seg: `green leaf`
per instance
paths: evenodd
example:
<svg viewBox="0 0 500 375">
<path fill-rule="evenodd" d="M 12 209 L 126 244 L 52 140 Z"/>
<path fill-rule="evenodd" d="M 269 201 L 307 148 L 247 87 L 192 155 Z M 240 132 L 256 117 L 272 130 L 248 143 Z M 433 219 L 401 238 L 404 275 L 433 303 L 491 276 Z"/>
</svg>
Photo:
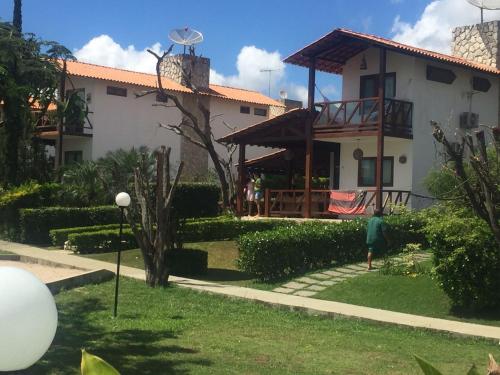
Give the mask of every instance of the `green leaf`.
<svg viewBox="0 0 500 375">
<path fill-rule="evenodd" d="M 480 375 L 478 371 L 477 370 L 476 366 L 473 364 L 471 368 L 469 370 L 466 375 Z"/>
<path fill-rule="evenodd" d="M 85 349 L 82 349 L 81 372 L 82 375 L 120 375 L 118 371 L 113 367 L 101 358 L 86 352 Z"/>
<path fill-rule="evenodd" d="M 443 375 L 443 374 L 428 362 L 420 357 L 416 355 L 414 355 L 414 356 L 420 367 L 425 375 Z"/>
</svg>

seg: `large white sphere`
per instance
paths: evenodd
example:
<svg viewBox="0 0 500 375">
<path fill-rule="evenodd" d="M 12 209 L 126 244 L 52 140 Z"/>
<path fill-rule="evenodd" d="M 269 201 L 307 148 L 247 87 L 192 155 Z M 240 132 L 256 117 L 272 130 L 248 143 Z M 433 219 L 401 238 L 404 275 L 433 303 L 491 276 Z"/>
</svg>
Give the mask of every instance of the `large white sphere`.
<svg viewBox="0 0 500 375">
<path fill-rule="evenodd" d="M 8 267 L 0 267 L 0 371 L 12 371 L 26 369 L 38 361 L 49 348 L 56 333 L 58 317 L 54 299 L 48 288 L 39 279 L 29 272 L 18 268 Z"/>
<path fill-rule="evenodd" d="M 124 192 L 121 192 L 116 195 L 115 200 L 116 204 L 120 207 L 127 207 L 130 205 L 131 199 L 128 193 Z"/>
</svg>

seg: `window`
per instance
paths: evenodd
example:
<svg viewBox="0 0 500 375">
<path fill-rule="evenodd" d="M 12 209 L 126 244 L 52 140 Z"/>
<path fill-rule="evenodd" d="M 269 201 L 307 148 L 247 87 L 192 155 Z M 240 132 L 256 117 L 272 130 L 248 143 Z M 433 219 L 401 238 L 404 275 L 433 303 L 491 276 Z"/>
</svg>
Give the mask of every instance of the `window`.
<svg viewBox="0 0 500 375">
<path fill-rule="evenodd" d="M 376 186 L 376 157 L 367 157 L 359 160 L 358 165 L 358 186 L 365 187 L 369 187 Z M 383 186 L 393 186 L 394 162 L 394 157 L 384 157 L 383 162 Z"/>
<path fill-rule="evenodd" d="M 254 108 L 254 115 L 261 116 L 267 116 L 267 109 L 259 108 Z"/>
<path fill-rule="evenodd" d="M 455 73 L 451 70 L 429 65 L 427 65 L 426 72 L 426 76 L 427 80 L 448 84 L 452 84 L 456 78 L 456 77 Z"/>
<path fill-rule="evenodd" d="M 240 113 L 245 114 L 250 114 L 250 107 L 248 106 L 240 106 Z"/>
<path fill-rule="evenodd" d="M 127 97 L 127 90 L 128 89 L 119 87 L 111 86 L 107 86 L 107 94 L 110 95 L 118 96 Z"/>
<path fill-rule="evenodd" d="M 361 99 L 365 98 L 376 97 L 378 96 L 378 85 L 379 75 L 378 74 L 374 75 L 368 75 L 360 77 L 360 97 Z M 385 98 L 394 98 L 396 95 L 396 73 L 386 73 L 385 78 Z"/>
<path fill-rule="evenodd" d="M 80 163 L 83 161 L 83 155 L 82 151 L 66 151 L 64 154 L 64 161 L 65 165 L 71 165 L 75 164 Z"/>
<path fill-rule="evenodd" d="M 162 93 L 160 92 L 156 94 L 156 102 L 167 103 L 168 101 L 168 97 Z"/>
<path fill-rule="evenodd" d="M 485 78 L 473 76 L 472 82 L 473 90 L 482 92 L 486 92 L 490 90 L 491 84 L 489 80 Z"/>
</svg>

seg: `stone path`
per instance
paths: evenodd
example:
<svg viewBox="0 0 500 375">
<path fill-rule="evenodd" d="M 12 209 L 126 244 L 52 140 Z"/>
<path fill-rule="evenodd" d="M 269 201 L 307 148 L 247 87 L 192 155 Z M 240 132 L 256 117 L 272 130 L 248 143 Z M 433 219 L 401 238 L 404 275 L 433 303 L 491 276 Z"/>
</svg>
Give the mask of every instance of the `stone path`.
<svg viewBox="0 0 500 375">
<path fill-rule="evenodd" d="M 500 341 L 500 327 L 468 323 L 427 317 L 384 310 L 336 302 L 304 297 L 297 295 L 286 294 L 228 285 L 218 284 L 204 281 L 171 276 L 170 280 L 178 286 L 234 298 L 239 298 L 262 303 L 267 305 L 303 311 L 313 314 L 320 314 L 334 317 L 338 316 L 349 317 L 371 321 L 380 322 L 415 328 L 422 328 L 440 332 L 490 339 L 496 342 Z M 0 249 L 20 255 L 34 257 L 50 262 L 56 262 L 90 270 L 99 269 L 115 270 L 115 265 L 109 263 L 62 253 L 57 251 L 49 251 L 27 245 L 9 242 L 0 240 Z M 123 276 L 141 280 L 145 280 L 144 271 L 130 267 L 122 266 L 120 271 Z"/>
<path fill-rule="evenodd" d="M 359 276 L 372 271 L 368 271 L 366 262 L 336 267 L 329 270 L 324 271 L 297 278 L 273 290 L 275 292 L 300 296 L 305 297 L 311 297 L 329 287 L 354 277 Z M 423 261 L 431 258 L 431 254 L 422 252 L 415 255 L 417 261 Z M 375 267 L 375 270 L 383 265 L 383 259 L 377 259 L 372 262 L 373 267 Z M 397 260 L 401 260 L 401 256 L 395 256 L 390 259 Z"/>
</svg>

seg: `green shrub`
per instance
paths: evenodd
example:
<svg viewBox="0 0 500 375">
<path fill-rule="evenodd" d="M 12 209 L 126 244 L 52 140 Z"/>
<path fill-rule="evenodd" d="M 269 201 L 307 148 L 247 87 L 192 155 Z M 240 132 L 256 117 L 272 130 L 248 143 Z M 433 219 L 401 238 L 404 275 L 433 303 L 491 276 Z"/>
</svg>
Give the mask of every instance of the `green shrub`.
<svg viewBox="0 0 500 375">
<path fill-rule="evenodd" d="M 58 199 L 58 195 L 60 191 L 60 185 L 55 183 L 41 184 L 31 182 L 9 190 L 3 191 L 0 195 L 0 235 L 5 238 L 16 241 L 20 241 L 19 212 L 19 208 L 32 208 L 44 206 L 50 206 L 56 203 Z"/>
<path fill-rule="evenodd" d="M 223 217 L 193 220 L 185 222 L 181 229 L 182 242 L 216 241 L 217 240 L 232 240 L 237 239 L 240 235 L 251 232 L 264 231 L 274 229 L 278 227 L 287 226 L 294 224 L 294 222 L 277 220 L 258 220 L 246 221 L 231 217 Z"/>
<path fill-rule="evenodd" d="M 93 232 L 73 233 L 68 235 L 68 240 L 74 251 L 83 254 L 99 253 L 117 251 L 120 245 L 119 236 L 119 230 L 104 230 Z M 122 238 L 121 250 L 133 249 L 138 247 L 135 237 L 130 229 L 123 229 Z"/>
<path fill-rule="evenodd" d="M 337 223 L 323 223 L 319 221 L 292 226 L 286 226 L 264 232 L 247 234 L 238 239 L 239 253 L 238 265 L 243 271 L 253 274 L 263 281 L 286 278 L 290 276 L 312 270 L 331 266 L 333 262 L 339 264 L 366 260 L 367 249 L 365 244 L 366 236 L 366 220 L 362 219 Z M 416 229 L 422 227 L 417 218 L 406 217 L 415 215 L 411 214 L 388 217 L 386 221 L 391 242 L 388 252 L 393 253 L 401 249 L 406 243 L 419 241 L 423 235 Z"/>
<path fill-rule="evenodd" d="M 119 222 L 120 211 L 117 207 L 111 206 L 99 206 L 97 207 L 76 208 L 68 207 L 53 207 L 33 209 L 21 209 L 19 214 L 20 236 L 21 241 L 28 243 L 41 244 L 46 244 L 50 243 L 49 230 L 68 227 L 68 223 L 77 227 L 104 224 L 110 224 Z"/>
<path fill-rule="evenodd" d="M 486 309 L 500 306 L 500 254 L 497 244 L 489 227 L 481 219 L 446 212 L 441 214 L 438 220 L 431 220 L 424 230 L 434 253 L 435 271 L 438 279 L 444 290 L 451 299 L 453 304 L 457 307 L 465 309 Z"/>
<path fill-rule="evenodd" d="M 50 235 L 52 245 L 60 247 L 63 247 L 65 242 L 68 240 L 68 236 L 69 234 L 90 232 L 94 232 L 113 229 L 118 229 L 120 225 L 118 224 L 106 224 L 108 225 L 85 226 L 81 227 L 77 227 L 57 229 L 53 229 L 49 231 L 49 237 Z M 128 225 L 125 225 L 125 228 L 128 228 Z"/>
<path fill-rule="evenodd" d="M 220 189 L 217 185 L 208 183 L 180 183 L 175 192 L 173 204 L 174 210 L 178 217 L 185 218 L 207 217 L 218 215 L 219 209 L 219 203 Z"/>
<path fill-rule="evenodd" d="M 208 265 L 208 252 L 197 249 L 190 249 L 185 248 L 181 249 L 176 249 L 167 253 L 167 260 L 170 265 L 170 274 L 178 276 L 192 276 L 203 275 L 207 273 Z"/>
</svg>

